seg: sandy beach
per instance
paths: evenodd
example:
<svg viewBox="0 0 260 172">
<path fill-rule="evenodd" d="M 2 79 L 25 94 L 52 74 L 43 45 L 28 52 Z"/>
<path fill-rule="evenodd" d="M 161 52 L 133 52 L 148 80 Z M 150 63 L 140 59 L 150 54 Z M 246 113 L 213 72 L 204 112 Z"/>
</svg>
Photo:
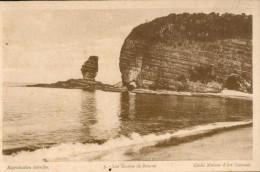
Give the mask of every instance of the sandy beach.
<svg viewBox="0 0 260 172">
<path fill-rule="evenodd" d="M 133 159 L 136 160 L 167 160 L 171 161 L 172 160 L 223 160 L 223 156 L 227 160 L 248 160 L 252 159 L 252 127 L 244 127 L 246 128 L 241 128 L 233 130 L 223 132 L 207 137 L 190 142 L 181 144 L 176 146 L 150 148 L 150 149 L 145 150 L 140 154 Z"/>
</svg>

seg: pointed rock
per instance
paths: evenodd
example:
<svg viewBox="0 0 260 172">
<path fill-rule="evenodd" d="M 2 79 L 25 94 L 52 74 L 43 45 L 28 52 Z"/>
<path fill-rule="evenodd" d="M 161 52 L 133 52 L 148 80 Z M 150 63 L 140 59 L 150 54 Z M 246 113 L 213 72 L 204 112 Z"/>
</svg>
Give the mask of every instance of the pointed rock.
<svg viewBox="0 0 260 172">
<path fill-rule="evenodd" d="M 81 70 L 83 77 L 84 80 L 95 80 L 96 74 L 97 76 L 98 68 L 98 56 L 90 56 L 88 60 L 83 64 Z"/>
</svg>

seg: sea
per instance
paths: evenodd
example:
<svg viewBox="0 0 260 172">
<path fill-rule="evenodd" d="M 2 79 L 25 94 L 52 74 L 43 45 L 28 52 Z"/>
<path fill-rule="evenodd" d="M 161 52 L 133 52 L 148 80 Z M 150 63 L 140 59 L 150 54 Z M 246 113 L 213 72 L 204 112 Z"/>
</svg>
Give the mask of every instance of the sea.
<svg viewBox="0 0 260 172">
<path fill-rule="evenodd" d="M 2 93 L 3 99 L 3 157 L 5 161 L 79 161 L 134 160 L 137 155 L 141 159 L 142 153 L 151 152 L 155 152 L 160 148 L 166 148 L 170 146 L 179 145 L 193 140 L 200 139 L 229 128 L 240 127 L 252 123 L 252 100 L 211 97 L 199 97 L 170 95 L 140 94 L 128 92 L 107 92 L 99 90 L 91 91 L 76 89 L 45 88 L 12 86 L 5 86 Z"/>
</svg>

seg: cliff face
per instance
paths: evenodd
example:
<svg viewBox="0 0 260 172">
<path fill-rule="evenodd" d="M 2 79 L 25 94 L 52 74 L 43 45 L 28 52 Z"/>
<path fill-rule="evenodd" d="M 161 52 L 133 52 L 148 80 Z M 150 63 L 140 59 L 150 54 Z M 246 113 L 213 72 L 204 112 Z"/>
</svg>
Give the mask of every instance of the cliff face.
<svg viewBox="0 0 260 172">
<path fill-rule="evenodd" d="M 88 60 L 83 64 L 81 70 L 83 77 L 83 79 L 88 80 L 95 80 L 96 74 L 97 76 L 98 68 L 98 57 L 96 56 L 90 56 Z"/>
<path fill-rule="evenodd" d="M 123 44 L 120 55 L 120 68 L 123 84 L 129 88 L 135 88 L 162 89 L 182 91 L 207 92 L 218 92 L 225 88 L 247 92 L 252 92 L 252 16 L 242 15 L 225 14 L 221 15 L 213 13 L 209 14 L 191 14 L 185 13 L 183 14 L 172 14 L 168 16 L 156 19 L 150 22 L 140 25 L 133 29 Z"/>
</svg>

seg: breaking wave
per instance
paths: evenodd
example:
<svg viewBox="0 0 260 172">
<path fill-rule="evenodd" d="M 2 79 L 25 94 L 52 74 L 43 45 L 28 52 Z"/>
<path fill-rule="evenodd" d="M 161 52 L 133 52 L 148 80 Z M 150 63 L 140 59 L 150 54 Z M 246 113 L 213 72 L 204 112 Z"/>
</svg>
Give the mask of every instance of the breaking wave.
<svg viewBox="0 0 260 172">
<path fill-rule="evenodd" d="M 120 138 L 111 139 L 102 144 L 95 143 L 97 144 L 68 143 L 64 143 L 47 148 L 42 148 L 32 151 L 28 150 L 23 150 L 17 153 L 10 155 L 4 155 L 3 157 L 4 161 L 11 162 L 38 161 L 77 161 L 110 160 L 129 160 L 129 157 L 125 154 L 129 152 L 129 151 L 138 153 L 142 148 L 152 146 L 159 146 L 174 145 L 179 144 L 210 135 L 211 135 L 220 131 L 226 130 L 252 125 L 252 121 L 243 121 L 241 122 L 221 122 L 204 125 L 201 125 L 176 131 L 158 135 L 152 134 L 141 136 L 137 133 L 133 133 L 128 137 L 124 136 L 118 137 Z"/>
</svg>

